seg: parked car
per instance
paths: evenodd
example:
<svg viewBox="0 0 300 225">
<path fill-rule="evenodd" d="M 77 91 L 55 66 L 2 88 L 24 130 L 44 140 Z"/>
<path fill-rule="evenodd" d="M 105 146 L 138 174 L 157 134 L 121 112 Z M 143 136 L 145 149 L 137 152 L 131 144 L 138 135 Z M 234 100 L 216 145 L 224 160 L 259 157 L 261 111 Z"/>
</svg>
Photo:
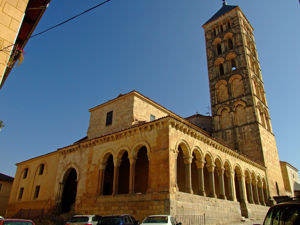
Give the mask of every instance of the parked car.
<svg viewBox="0 0 300 225">
<path fill-rule="evenodd" d="M 99 225 L 138 225 L 139 223 L 133 216 L 126 214 L 125 215 L 121 215 L 107 216 L 103 216 L 98 224 Z"/>
<path fill-rule="evenodd" d="M 268 212 L 265 218 L 263 225 L 282 225 L 280 224 L 287 225 L 300 225 L 300 199 L 298 198 L 291 198 L 287 200 L 271 207 Z"/>
<path fill-rule="evenodd" d="M 157 224 L 164 225 L 181 225 L 181 223 L 177 223 L 174 217 L 170 215 L 151 215 L 147 217 L 146 217 L 141 224 L 142 225 L 159 225 Z"/>
<path fill-rule="evenodd" d="M 1 218 L 0 221 L 0 225 L 35 225 L 35 223 L 33 221 L 24 219 L 7 219 Z"/>
<path fill-rule="evenodd" d="M 101 219 L 101 216 L 97 215 L 76 215 L 71 218 L 71 219 L 66 222 L 66 225 L 97 225 Z"/>
</svg>

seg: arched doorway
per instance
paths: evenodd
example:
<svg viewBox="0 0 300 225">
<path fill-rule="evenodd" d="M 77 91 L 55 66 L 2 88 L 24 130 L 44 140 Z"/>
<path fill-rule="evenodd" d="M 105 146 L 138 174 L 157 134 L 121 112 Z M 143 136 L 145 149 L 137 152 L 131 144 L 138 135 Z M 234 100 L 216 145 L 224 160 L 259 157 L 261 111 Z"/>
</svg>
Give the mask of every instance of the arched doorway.
<svg viewBox="0 0 300 225">
<path fill-rule="evenodd" d="M 72 206 L 75 202 L 76 201 L 77 185 L 77 173 L 75 169 L 73 168 L 71 168 L 65 173 L 63 181 L 63 191 L 61 203 L 61 212 L 63 213 L 70 212 Z"/>
</svg>

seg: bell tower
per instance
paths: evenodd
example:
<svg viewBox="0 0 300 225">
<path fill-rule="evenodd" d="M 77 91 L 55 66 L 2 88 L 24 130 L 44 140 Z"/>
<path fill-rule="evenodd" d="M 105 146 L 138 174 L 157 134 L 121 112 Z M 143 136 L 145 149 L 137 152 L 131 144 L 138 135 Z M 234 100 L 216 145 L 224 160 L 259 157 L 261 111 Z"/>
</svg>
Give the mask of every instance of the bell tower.
<svg viewBox="0 0 300 225">
<path fill-rule="evenodd" d="M 227 5 L 223 0 L 223 5 L 203 26 L 205 33 L 207 56 L 208 73 L 209 79 L 211 104 L 213 127 L 213 137 L 221 140 L 231 148 L 238 151 L 254 161 L 266 167 L 268 183 L 271 197 L 284 194 L 284 188 L 275 138 L 272 130 L 268 107 L 267 105 L 261 72 L 253 34 L 253 28 L 241 10 L 238 6 Z"/>
</svg>

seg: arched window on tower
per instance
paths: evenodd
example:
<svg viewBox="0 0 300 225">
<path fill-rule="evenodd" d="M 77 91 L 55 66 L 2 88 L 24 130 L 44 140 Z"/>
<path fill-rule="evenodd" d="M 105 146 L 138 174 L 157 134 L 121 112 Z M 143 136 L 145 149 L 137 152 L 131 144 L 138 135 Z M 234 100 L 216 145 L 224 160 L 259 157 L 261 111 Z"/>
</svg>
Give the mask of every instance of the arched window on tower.
<svg viewBox="0 0 300 225">
<path fill-rule="evenodd" d="M 220 75 L 224 75 L 224 68 L 222 63 L 220 64 L 219 65 L 219 73 Z"/>
<path fill-rule="evenodd" d="M 220 32 L 223 32 L 223 25 L 221 23 L 219 26 Z"/>
<path fill-rule="evenodd" d="M 218 55 L 222 54 L 222 48 L 220 43 L 218 44 L 217 45 L 217 51 Z"/>
<path fill-rule="evenodd" d="M 231 49 L 233 49 L 233 42 L 231 38 L 229 38 L 228 41 L 228 47 L 229 51 Z"/>
<path fill-rule="evenodd" d="M 231 59 L 231 71 L 235 71 L 237 69 L 236 64 L 236 63 L 235 59 Z"/>
<path fill-rule="evenodd" d="M 217 28 L 215 26 L 213 29 L 213 33 L 216 38 L 217 35 Z"/>
<path fill-rule="evenodd" d="M 230 29 L 231 27 L 231 23 L 228 19 L 227 24 L 227 28 Z"/>
</svg>

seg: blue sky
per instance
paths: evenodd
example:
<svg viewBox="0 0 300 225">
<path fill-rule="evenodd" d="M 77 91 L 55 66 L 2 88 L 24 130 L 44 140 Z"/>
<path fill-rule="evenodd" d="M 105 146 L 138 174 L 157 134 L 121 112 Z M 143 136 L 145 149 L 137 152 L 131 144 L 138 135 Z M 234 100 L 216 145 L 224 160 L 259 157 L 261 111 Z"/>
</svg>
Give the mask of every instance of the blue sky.
<svg viewBox="0 0 300 225">
<path fill-rule="evenodd" d="M 134 89 L 183 117 L 189 116 L 197 112 L 205 114 L 209 105 L 209 96 L 204 33 L 202 26 L 222 5 L 222 0 L 113 0 L 107 4 L 63 26 L 30 40 L 25 48 L 24 60 L 21 66 L 14 68 L 0 92 L 0 120 L 4 121 L 5 126 L 0 133 L 0 172 L 14 176 L 16 168 L 15 163 L 50 152 L 70 144 L 86 135 L 90 115 L 88 109 L 115 97 L 119 94 L 128 92 Z M 300 5 L 298 0 L 280 1 L 262 0 L 229 0 L 228 5 L 239 5 L 254 28 L 254 32 L 274 134 L 277 142 L 280 159 L 288 162 L 300 170 L 300 150 L 298 142 L 300 137 L 299 100 L 300 50 L 299 37 Z M 93 0 L 52 0 L 49 7 L 39 23 L 36 33 L 101 2 Z"/>
</svg>

